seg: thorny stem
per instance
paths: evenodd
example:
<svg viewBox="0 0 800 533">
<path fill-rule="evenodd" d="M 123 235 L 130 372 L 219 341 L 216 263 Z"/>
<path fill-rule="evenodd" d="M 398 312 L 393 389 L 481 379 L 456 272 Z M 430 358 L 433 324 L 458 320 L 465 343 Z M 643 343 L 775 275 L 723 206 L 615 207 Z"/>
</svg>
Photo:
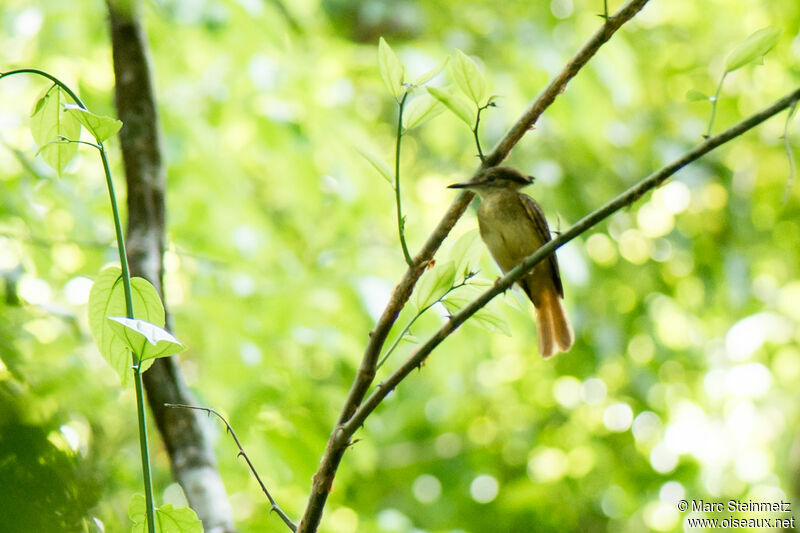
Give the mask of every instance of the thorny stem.
<svg viewBox="0 0 800 533">
<path fill-rule="evenodd" d="M 271 511 L 276 513 L 293 533 L 298 528 L 294 523 L 279 506 L 268 490 L 242 446 L 230 423 L 217 411 L 211 408 L 190 405 L 166 403 L 166 407 L 189 409 L 203 411 L 210 415 L 212 414 L 218 417 L 225 425 L 239 449 L 239 453 L 245 460 L 251 472 L 259 484 L 271 505 Z"/>
</svg>

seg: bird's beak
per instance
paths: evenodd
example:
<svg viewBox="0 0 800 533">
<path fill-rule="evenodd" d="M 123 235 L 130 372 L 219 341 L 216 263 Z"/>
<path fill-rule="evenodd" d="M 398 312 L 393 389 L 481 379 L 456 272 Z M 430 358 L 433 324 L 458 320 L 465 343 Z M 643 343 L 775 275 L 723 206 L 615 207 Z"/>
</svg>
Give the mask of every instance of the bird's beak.
<svg viewBox="0 0 800 533">
<path fill-rule="evenodd" d="M 455 189 L 459 189 L 468 188 L 472 184 L 468 182 L 462 182 L 460 183 L 455 183 L 447 186 L 447 188 Z"/>
</svg>

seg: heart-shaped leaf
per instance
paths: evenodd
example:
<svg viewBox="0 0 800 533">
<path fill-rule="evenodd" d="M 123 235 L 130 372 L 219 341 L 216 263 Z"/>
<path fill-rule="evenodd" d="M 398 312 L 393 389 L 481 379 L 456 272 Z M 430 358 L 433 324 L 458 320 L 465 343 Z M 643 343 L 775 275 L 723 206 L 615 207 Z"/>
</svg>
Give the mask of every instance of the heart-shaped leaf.
<svg viewBox="0 0 800 533">
<path fill-rule="evenodd" d="M 62 175 L 64 169 L 77 152 L 78 148 L 77 143 L 67 141 L 77 141 L 80 137 L 81 124 L 76 118 L 65 110 L 66 97 L 58 87 L 50 87 L 37 101 L 33 109 L 31 120 L 31 132 L 35 142 L 39 147 L 39 152 L 46 164 L 55 170 L 58 176 Z"/>
<path fill-rule="evenodd" d="M 100 353 L 119 375 L 123 386 L 129 383 L 133 361 L 129 346 L 113 330 L 113 322 L 105 319 L 110 316 L 122 316 L 126 314 L 125 298 L 120 268 L 110 267 L 100 272 L 91 289 L 88 303 L 89 325 Z M 163 306 L 156 290 L 147 280 L 135 276 L 131 281 L 131 288 L 134 316 L 161 327 L 165 324 L 165 315 Z M 142 363 L 142 371 L 147 368 L 154 360 L 149 360 Z"/>
<path fill-rule="evenodd" d="M 98 143 L 101 143 L 118 132 L 122 125 L 121 121 L 110 117 L 97 115 L 75 104 L 66 104 L 65 107 L 68 113 L 72 114 L 93 136 Z"/>
<path fill-rule="evenodd" d="M 203 533 L 202 523 L 193 510 L 187 507 L 175 508 L 170 504 L 165 504 L 155 509 L 155 532 L 160 533 Z M 130 502 L 127 516 L 134 522 L 132 533 L 146 533 L 146 501 L 144 495 L 135 493 Z"/>
</svg>

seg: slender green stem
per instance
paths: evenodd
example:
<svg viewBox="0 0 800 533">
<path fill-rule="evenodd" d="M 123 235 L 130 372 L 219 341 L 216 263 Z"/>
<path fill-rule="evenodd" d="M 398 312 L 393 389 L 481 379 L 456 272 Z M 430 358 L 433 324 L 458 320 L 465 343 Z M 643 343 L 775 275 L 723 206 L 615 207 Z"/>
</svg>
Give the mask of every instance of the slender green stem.
<svg viewBox="0 0 800 533">
<path fill-rule="evenodd" d="M 479 107 L 477 112 L 475 124 L 472 130 L 478 153 L 481 163 L 485 163 L 485 157 L 481 145 L 479 137 L 479 126 L 481 117 L 481 113 L 485 110 L 490 107 L 494 107 L 496 105 L 491 100 L 483 106 Z"/>
<path fill-rule="evenodd" d="M 472 272 L 465 277 L 462 281 L 454 285 L 449 289 L 439 298 L 427 306 L 420 310 L 416 314 L 403 329 L 393 342 L 383 357 L 376 366 L 376 370 L 383 365 L 393 351 L 399 344 L 416 320 L 436 304 L 440 302 L 448 295 L 455 290 L 468 284 L 468 281 L 478 273 L 476 272 Z"/>
<path fill-rule="evenodd" d="M 140 451 L 145 492 L 148 532 L 155 533 L 155 507 L 153 495 L 151 468 L 149 452 L 144 395 L 141 367 L 141 361 L 137 354 L 133 351 L 134 381 L 137 405 Z M 134 315 L 131 293 L 130 274 L 120 215 L 115 193 L 112 176 L 106 153 L 102 143 L 98 143 L 98 151 L 100 152 L 107 183 L 114 221 L 122 274 L 122 278 L 125 295 L 127 317 L 133 319 Z"/>
<path fill-rule="evenodd" d="M 382 359 L 378 362 L 376 366 L 376 370 L 380 368 L 386 361 L 396 347 L 397 347 L 411 327 L 420 316 L 430 308 L 433 304 L 419 311 L 403 329 L 394 341 L 385 354 Z"/>
<path fill-rule="evenodd" d="M 406 243 L 404 232 L 405 221 L 402 214 L 400 182 L 400 165 L 401 143 L 403 132 L 402 120 L 403 118 L 404 107 L 409 93 L 406 91 L 399 103 L 399 111 L 396 135 L 395 172 L 395 185 L 394 183 L 398 230 L 399 238 L 405 260 L 409 267 L 413 266 L 413 262 Z"/>
<path fill-rule="evenodd" d="M 155 520 L 153 494 L 149 453 L 147 441 L 146 415 L 144 401 L 144 394 L 141 373 L 141 360 L 134 352 L 133 359 L 140 446 L 145 490 L 147 523 L 149 533 L 155 533 Z M 134 319 L 129 267 L 126 252 L 123 230 L 111 172 L 105 149 L 102 142 L 95 145 L 100 153 L 110 199 L 120 261 L 127 317 Z M 35 74 L 49 79 L 68 94 L 72 100 L 84 110 L 88 110 L 86 106 L 78 96 L 69 87 L 56 77 L 42 70 L 31 68 L 24 68 L 0 73 L 0 79 L 7 76 L 18 74 Z"/>
<path fill-rule="evenodd" d="M 795 163 L 789 139 L 789 125 L 794 114 L 797 108 L 798 101 L 794 101 L 789 111 L 785 122 L 783 135 L 784 145 L 789 165 L 789 172 L 783 198 L 783 204 L 787 203 L 790 197 L 796 172 L 795 169 Z"/>
<path fill-rule="evenodd" d="M 478 110 L 475 124 L 473 129 L 473 133 L 479 157 L 482 164 L 485 160 L 485 157 L 482 151 L 481 145 L 480 143 L 478 131 L 479 131 L 480 115 L 482 108 Z"/>
<path fill-rule="evenodd" d="M 118 206 L 111 172 L 106 153 L 103 144 L 99 142 L 98 149 L 101 156 L 109 194 L 114 222 L 122 275 L 123 286 L 125 295 L 127 317 L 133 319 L 134 315 L 131 293 L 130 278 L 130 274 L 121 219 Z M 139 365 L 138 357 L 134 353 L 134 364 Z"/>
<path fill-rule="evenodd" d="M 84 109 L 87 109 L 84 103 L 80 99 L 69 87 L 56 77 L 44 71 L 33 68 L 22 68 L 0 73 L 0 79 L 4 77 L 19 74 L 35 74 L 46 78 L 52 81 L 62 89 L 79 105 Z"/>
<path fill-rule="evenodd" d="M 608 1 L 606 0 L 604 0 L 604 14 L 603 18 L 606 20 L 608 20 L 608 12 L 609 14 L 608 7 Z"/>
<path fill-rule="evenodd" d="M 704 138 L 709 138 L 711 135 L 713 126 L 715 119 L 717 107 L 723 83 L 728 73 L 727 70 L 722 76 L 720 80 L 714 97 L 712 103 L 712 109 L 711 116 L 709 122 L 708 129 Z"/>
</svg>

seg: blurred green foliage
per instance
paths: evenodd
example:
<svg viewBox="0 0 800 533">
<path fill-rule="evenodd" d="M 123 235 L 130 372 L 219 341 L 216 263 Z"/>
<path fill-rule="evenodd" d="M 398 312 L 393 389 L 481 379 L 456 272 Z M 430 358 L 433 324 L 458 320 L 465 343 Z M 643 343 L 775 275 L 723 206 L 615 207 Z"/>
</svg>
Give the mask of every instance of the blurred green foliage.
<svg viewBox="0 0 800 533">
<path fill-rule="evenodd" d="M 683 530 L 677 499 L 797 501 L 800 345 L 800 184 L 782 204 L 789 171 L 777 118 L 682 171 L 668 184 L 559 251 L 568 308 L 578 339 L 571 352 L 546 362 L 537 356 L 532 310 L 510 292 L 500 305 L 510 322 L 511 338 L 467 324 L 439 348 L 372 416 L 342 463 L 323 523 L 325 531 L 606 531 Z M 392 159 L 396 104 L 383 85 L 377 68 L 377 39 L 384 35 L 414 78 L 434 67 L 457 48 L 479 61 L 498 105 L 481 116 L 483 147 L 489 149 L 563 63 L 601 23 L 602 1 L 568 0 L 547 2 L 158 0 L 144 3 L 168 161 L 167 305 L 175 318 L 177 336 L 191 348 L 180 356 L 189 382 L 203 403 L 226 413 L 270 489 L 290 516 L 300 516 L 314 472 L 374 321 L 405 266 L 397 241 L 392 191 L 357 149 Z M 0 504 L 0 524 L 23 531 L 128 529 L 128 500 L 141 489 L 134 402 L 91 344 L 85 306 L 91 279 L 116 256 L 101 166 L 92 150 L 81 149 L 60 180 L 36 157 L 27 114 L 45 83 L 16 77 L 0 82 L 0 385 L 0 486 L 20 488 Z M 775 26 L 782 34 L 762 65 L 750 65 L 726 76 L 715 124 L 717 132 L 796 87 L 800 78 L 800 5 L 795 0 L 653 1 L 602 50 L 512 153 L 509 163 L 539 178 L 531 190 L 556 228 L 567 225 L 702 139 L 711 106 L 685 97 L 690 90 L 713 94 L 730 50 L 760 27 Z M 114 116 L 111 60 L 103 1 L 6 0 L 0 8 L 0 70 L 33 65 L 64 78 L 96 114 Z M 404 139 L 402 166 L 406 236 L 413 254 L 454 196 L 444 185 L 461 180 L 478 166 L 472 133 L 449 111 L 416 129 Z M 283 531 L 223 431 L 210 419 L 222 472 L 241 531 Z M 162 447 L 153 439 L 157 500 L 181 503 Z M 442 321 L 442 308 L 416 321 L 410 333 L 422 339 Z M 381 370 L 388 373 L 414 345 L 403 342 Z M 123 180 L 117 140 L 108 139 L 116 179 Z M 484 252 L 481 276 L 491 279 L 499 272 Z M 453 235 L 474 229 L 474 217 L 467 213 Z M 797 144 L 796 121 L 788 131 Z"/>
</svg>

